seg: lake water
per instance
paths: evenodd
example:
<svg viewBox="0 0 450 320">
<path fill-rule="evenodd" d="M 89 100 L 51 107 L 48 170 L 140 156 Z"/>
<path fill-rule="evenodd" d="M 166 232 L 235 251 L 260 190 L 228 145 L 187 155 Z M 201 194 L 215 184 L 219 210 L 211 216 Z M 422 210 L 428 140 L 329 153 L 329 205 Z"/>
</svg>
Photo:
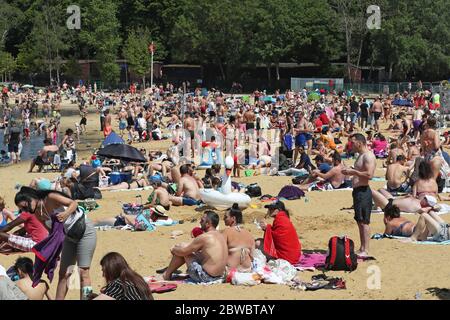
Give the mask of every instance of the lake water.
<svg viewBox="0 0 450 320">
<path fill-rule="evenodd" d="M 32 135 L 30 140 L 29 141 L 25 140 L 22 141 L 22 147 L 23 145 L 21 156 L 21 160 L 30 160 L 36 157 L 39 150 L 44 146 L 43 142 L 44 138 L 44 135 L 39 136 L 35 135 Z M 7 153 L 8 149 L 7 151 L 8 146 L 3 144 L 4 140 L 4 129 L 0 129 L 0 150 L 5 150 Z"/>
</svg>

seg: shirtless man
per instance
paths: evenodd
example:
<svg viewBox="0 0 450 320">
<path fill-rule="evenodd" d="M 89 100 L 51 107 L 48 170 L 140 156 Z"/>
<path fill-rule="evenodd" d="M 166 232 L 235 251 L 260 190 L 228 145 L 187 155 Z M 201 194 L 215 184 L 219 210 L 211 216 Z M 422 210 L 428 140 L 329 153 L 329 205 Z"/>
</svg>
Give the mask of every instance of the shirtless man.
<svg viewBox="0 0 450 320">
<path fill-rule="evenodd" d="M 327 172 L 323 173 L 318 169 L 312 171 L 312 177 L 318 177 L 331 184 L 334 189 L 346 188 L 348 186 L 345 179 L 345 175 L 341 172 L 344 168 L 345 170 L 345 166 L 342 162 L 340 154 L 337 152 L 335 152 L 332 157 L 333 161 L 333 168 Z"/>
<path fill-rule="evenodd" d="M 416 140 L 414 139 L 410 139 L 408 143 L 408 150 L 407 159 L 409 164 L 414 163 L 416 158 L 420 156 L 420 151 L 416 144 Z"/>
<path fill-rule="evenodd" d="M 370 231 L 370 218 L 372 207 L 372 193 L 369 185 L 369 181 L 374 175 L 376 167 L 376 157 L 372 152 L 368 150 L 365 137 L 361 134 L 357 133 L 351 137 L 352 145 L 355 152 L 359 154 L 359 156 L 355 163 L 355 169 L 343 169 L 342 174 L 354 177 L 352 181 L 353 185 L 353 204 L 355 212 L 355 219 L 358 225 L 360 235 L 361 245 L 359 252 L 356 253 L 361 256 L 368 256 L 369 251 Z"/>
<path fill-rule="evenodd" d="M 312 147 L 312 134 L 311 136 L 312 130 L 308 129 L 308 124 L 305 118 L 304 117 L 304 112 L 300 112 L 298 118 L 297 124 L 295 129 L 294 127 L 295 139 L 294 164 L 295 166 L 298 155 L 300 146 L 305 146 L 305 142 L 308 146 L 308 155 L 311 155 Z"/>
<path fill-rule="evenodd" d="M 189 174 L 190 170 L 189 165 L 185 164 L 180 167 L 180 171 L 181 177 L 178 182 L 177 191 L 175 196 L 170 196 L 169 199 L 174 206 L 180 206 L 184 205 L 193 206 L 198 204 L 200 199 L 199 187 L 195 178 Z"/>
<path fill-rule="evenodd" d="M 45 139 L 44 142 L 44 147 L 38 152 L 38 156 L 34 159 L 32 161 L 28 173 L 31 173 L 36 165 L 39 166 L 39 170 L 41 171 L 42 170 L 42 166 L 48 163 L 48 152 L 52 152 L 56 153 L 60 150 L 59 149 L 57 145 L 53 145 L 51 139 Z"/>
<path fill-rule="evenodd" d="M 374 103 L 373 104 L 371 109 L 371 113 L 373 113 L 375 122 L 374 128 L 378 133 L 379 129 L 379 126 L 378 121 L 380 118 L 382 114 L 383 110 L 383 106 L 379 98 L 376 98 Z"/>
<path fill-rule="evenodd" d="M 254 131 L 255 127 L 256 116 L 254 112 L 251 108 L 250 108 L 246 110 L 243 115 L 243 119 L 246 125 L 246 131 L 253 129 Z"/>
<path fill-rule="evenodd" d="M 194 149 L 195 129 L 195 124 L 194 120 L 189 112 L 187 112 L 186 115 L 186 117 L 184 121 L 184 127 L 189 133 L 190 141 L 189 141 L 192 154 L 193 158 L 195 156 Z"/>
<path fill-rule="evenodd" d="M 170 207 L 171 203 L 169 199 L 170 196 L 167 190 L 167 188 L 162 187 L 162 185 L 161 181 L 156 181 L 152 184 L 155 188 L 155 189 L 149 197 L 148 199 L 149 203 L 144 205 L 143 209 L 148 209 L 155 206 L 160 205 L 166 210 L 170 210 Z"/>
<path fill-rule="evenodd" d="M 123 137 L 124 133 L 125 128 L 126 130 L 127 124 L 127 111 L 124 109 L 126 108 L 121 108 L 121 109 L 118 115 L 119 124 L 120 136 Z"/>
<path fill-rule="evenodd" d="M 226 268 L 228 256 L 228 250 L 227 243 L 224 237 L 216 228 L 219 222 L 219 216 L 214 211 L 206 211 L 200 220 L 201 228 L 204 233 L 195 238 L 190 244 L 177 244 L 170 250 L 173 256 L 169 265 L 163 274 L 163 280 L 170 280 L 173 273 L 185 263 L 188 267 L 187 272 L 193 281 L 204 283 L 220 280 L 224 275 Z"/>
<path fill-rule="evenodd" d="M 32 288 L 33 266 L 33 261 L 29 258 L 25 257 L 21 257 L 16 260 L 16 262 L 14 266 L 20 278 L 16 283 L 17 287 L 31 300 L 43 300 L 44 296 L 49 300 L 53 300 L 52 299 L 49 293 L 49 286 L 46 282 L 42 280 L 36 287 Z"/>
<path fill-rule="evenodd" d="M 411 170 L 406 164 L 406 158 L 402 155 L 398 155 L 395 163 L 388 165 L 386 173 L 387 187 L 387 191 L 392 194 L 397 192 L 404 193 L 408 192 L 409 187 L 407 179 Z"/>
<path fill-rule="evenodd" d="M 109 110 L 105 110 L 104 115 L 105 115 L 104 122 L 104 127 L 103 131 L 105 139 L 112 131 L 112 121 L 111 117 L 110 112 Z"/>
<path fill-rule="evenodd" d="M 252 234 L 240 225 L 243 223 L 242 212 L 235 203 L 232 208 L 227 212 L 225 213 L 224 220 L 226 227 L 222 232 L 222 233 L 227 243 L 228 251 L 227 268 L 237 268 L 237 272 L 250 272 L 252 268 L 253 253 L 255 246 L 255 242 Z"/>
</svg>

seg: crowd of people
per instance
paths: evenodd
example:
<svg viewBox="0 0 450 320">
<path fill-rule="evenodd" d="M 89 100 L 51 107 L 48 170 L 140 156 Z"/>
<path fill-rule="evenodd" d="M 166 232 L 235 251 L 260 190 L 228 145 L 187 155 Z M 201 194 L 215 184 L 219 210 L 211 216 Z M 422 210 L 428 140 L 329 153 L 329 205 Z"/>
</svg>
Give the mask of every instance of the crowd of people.
<svg viewBox="0 0 450 320">
<path fill-rule="evenodd" d="M 33 179 L 29 187 L 22 187 L 14 198 L 19 213 L 16 217 L 0 197 L 0 249 L 35 253 L 34 265 L 25 258 L 19 258 L 14 268 L 20 279 L 15 285 L 21 290 L 23 299 L 50 298 L 47 284 L 40 279 L 44 271 L 52 281 L 54 271 L 59 267 L 56 299 L 65 299 L 71 266 L 76 264 L 80 270 L 80 299 L 152 299 L 152 294 L 142 277 L 133 270 L 119 253 L 110 252 L 100 261 L 106 284 L 99 295 L 93 292 L 90 270 L 97 242 L 95 226 L 100 223 L 89 220 L 76 202 L 88 188 L 92 193 L 136 189 L 149 190 L 149 197 L 143 207 L 156 214 L 148 219 L 168 218 L 172 206 L 204 206 L 200 191 L 205 188 L 224 191 L 223 160 L 227 154 L 233 157 L 234 166 L 225 170 L 237 178 L 243 170 L 246 176 L 268 174 L 274 177 L 292 175 L 304 191 L 344 189 L 352 189 L 354 217 L 360 236 L 359 258 L 370 256 L 371 227 L 371 213 L 378 208 L 384 211 L 385 234 L 404 237 L 403 241 L 422 241 L 431 239 L 437 242 L 449 241 L 449 226 L 439 215 L 441 208 L 437 202 L 448 200 L 444 195 L 450 172 L 450 157 L 444 150 L 450 147 L 449 135 L 441 131 L 438 114 L 439 98 L 429 91 L 372 97 L 346 92 L 287 91 L 269 96 L 259 90 L 248 96 L 226 95 L 219 91 L 205 93 L 198 89 L 186 96 L 172 85 L 149 88 L 138 94 L 133 84 L 128 93 L 119 91 L 109 94 L 84 87 L 70 88 L 65 84 L 55 94 L 48 93 L 43 97 L 30 91 L 23 93 L 9 93 L 8 99 L 15 99 L 12 109 L 7 100 L 3 110 L 8 148 L 15 162 L 20 161 L 19 145 L 22 133 L 29 138 L 32 119 L 39 114 L 38 101 L 42 97 L 42 120 L 36 122 L 36 134 L 44 134 L 44 145 L 32 161 L 29 171 L 54 164 L 55 155 L 60 155 L 64 163 L 61 176 L 54 181 L 43 178 Z M 244 227 L 243 214 L 237 203 L 227 210 L 223 217 L 226 228 L 218 232 L 220 217 L 214 210 L 204 211 L 190 243 L 181 243 L 170 248 L 172 258 L 161 272 L 163 280 L 169 281 L 181 266 L 186 265 L 189 277 L 196 282 L 213 282 L 222 279 L 233 270 L 252 272 L 254 252 L 258 250 L 268 259 L 283 259 L 294 265 L 301 260 L 302 246 L 288 209 L 282 201 L 278 200 L 265 206 L 271 224 L 261 219 L 257 225 L 264 233 L 263 238 L 257 238 Z M 100 128 L 105 138 L 115 131 L 129 144 L 171 138 L 172 144 L 168 150 L 148 151 L 144 148 L 139 149 L 146 162 L 137 162 L 111 157 L 103 159 L 94 153 L 90 162 L 78 163 L 76 144 L 85 132 L 90 109 L 100 114 Z M 59 137 L 61 103 L 65 97 L 78 105 L 81 119 L 73 129 L 69 128 Z M 370 184 L 377 169 L 386 169 L 386 188 L 372 191 Z M 101 223 L 138 226 L 138 218 L 122 215 Z M 0 268 L 1 295 L 15 287 Z M 113 183 L 111 177 L 119 169 L 132 179 Z M 421 214 L 416 224 L 403 217 L 402 212 Z M 413 106 L 397 106 L 392 102 L 400 98 L 409 99 Z M 240 184 L 233 183 L 232 192 L 245 192 Z M 199 170 L 200 166 L 208 166 L 203 177 Z M 343 160 L 352 161 L 355 165 L 349 167 Z M 23 131 L 16 127 L 22 122 Z"/>
</svg>

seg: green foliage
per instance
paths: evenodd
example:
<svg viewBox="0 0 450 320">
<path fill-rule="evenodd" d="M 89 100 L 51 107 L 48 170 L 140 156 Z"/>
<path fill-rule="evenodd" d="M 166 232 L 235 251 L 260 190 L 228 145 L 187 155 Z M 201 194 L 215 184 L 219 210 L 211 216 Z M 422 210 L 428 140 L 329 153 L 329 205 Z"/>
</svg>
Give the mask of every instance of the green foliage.
<svg viewBox="0 0 450 320">
<path fill-rule="evenodd" d="M 154 41 L 157 48 L 154 60 L 182 63 L 193 63 L 216 66 L 224 79 L 232 80 L 241 77 L 241 66 L 276 65 L 282 62 L 312 62 L 321 64 L 322 74 L 339 74 L 338 70 L 330 66 L 330 62 L 347 62 L 357 65 L 385 66 L 392 80 L 402 80 L 416 78 L 435 80 L 447 77 L 450 72 L 450 13 L 448 0 L 167 0 L 78 0 L 74 3 L 70 0 L 49 1 L 45 0 L 0 0 L 0 49 L 16 55 L 18 71 L 32 74 L 48 70 L 49 74 L 62 68 L 61 61 L 69 59 L 97 59 L 102 79 L 112 84 L 117 82 L 120 72 L 115 59 L 126 58 L 132 71 L 143 77 L 150 71 L 150 56 L 147 50 L 149 42 Z M 71 4 L 79 4 L 82 14 L 81 31 L 65 29 L 65 23 L 67 18 L 66 7 Z M 367 30 L 366 23 L 369 16 L 366 12 L 367 5 L 378 4 L 382 12 L 381 30 Z M 76 72 L 75 68 L 67 67 L 65 73 Z"/>
</svg>

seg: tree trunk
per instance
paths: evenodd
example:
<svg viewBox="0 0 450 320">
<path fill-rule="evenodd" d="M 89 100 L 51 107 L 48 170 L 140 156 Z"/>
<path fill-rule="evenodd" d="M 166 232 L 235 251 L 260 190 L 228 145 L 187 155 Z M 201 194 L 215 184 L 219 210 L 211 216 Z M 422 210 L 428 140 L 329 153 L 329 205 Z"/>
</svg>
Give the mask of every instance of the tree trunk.
<svg viewBox="0 0 450 320">
<path fill-rule="evenodd" d="M 220 61 L 219 60 L 219 65 L 221 73 L 222 79 L 223 80 L 225 81 L 226 79 L 226 77 L 222 62 Z"/>
<path fill-rule="evenodd" d="M 270 87 L 271 81 L 271 65 L 269 62 L 266 66 L 267 67 L 268 77 L 268 81 Z"/>
<path fill-rule="evenodd" d="M 280 81 L 279 65 L 279 62 L 277 62 L 275 66 L 276 66 L 276 75 L 277 81 Z"/>
<path fill-rule="evenodd" d="M 145 90 L 146 84 L 145 78 L 146 80 L 145 74 L 142 79 L 143 85 L 143 90 Z"/>
<path fill-rule="evenodd" d="M 391 62 L 389 66 L 389 71 L 388 78 L 390 82 L 392 80 L 393 66 L 393 62 Z"/>
</svg>

